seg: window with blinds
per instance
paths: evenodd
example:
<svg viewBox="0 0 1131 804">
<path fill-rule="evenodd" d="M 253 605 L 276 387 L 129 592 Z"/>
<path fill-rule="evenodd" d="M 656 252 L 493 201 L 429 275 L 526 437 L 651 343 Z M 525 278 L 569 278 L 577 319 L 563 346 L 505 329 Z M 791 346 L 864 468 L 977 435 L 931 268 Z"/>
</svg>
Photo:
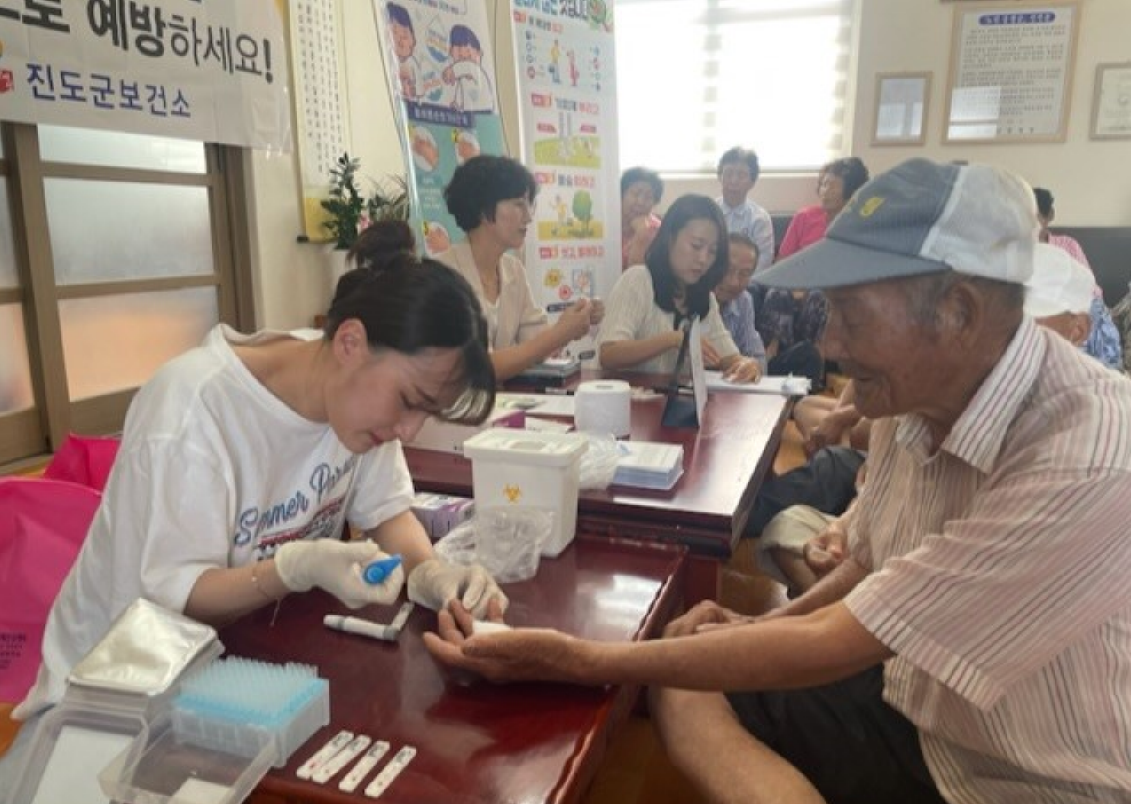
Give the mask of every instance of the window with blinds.
<svg viewBox="0 0 1131 804">
<path fill-rule="evenodd" d="M 811 169 L 842 155 L 854 0 L 618 0 L 616 7 L 616 48 L 621 166 L 644 165 L 667 172 L 713 172 L 719 155 L 734 144 L 755 149 L 764 169 Z"/>
</svg>

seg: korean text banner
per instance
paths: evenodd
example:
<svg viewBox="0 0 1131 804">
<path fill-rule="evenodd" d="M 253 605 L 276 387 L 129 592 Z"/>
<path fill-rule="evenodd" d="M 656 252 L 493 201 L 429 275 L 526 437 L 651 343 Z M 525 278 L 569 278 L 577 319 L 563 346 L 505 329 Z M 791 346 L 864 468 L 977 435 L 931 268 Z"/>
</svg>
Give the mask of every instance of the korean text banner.
<svg viewBox="0 0 1131 804">
<path fill-rule="evenodd" d="M 612 3 L 599 0 L 584 2 L 546 2 L 542 0 L 513 0 L 512 12 L 524 162 L 535 175 L 539 186 L 532 237 L 527 237 L 526 264 L 532 287 L 551 311 L 581 298 L 607 296 L 621 271 L 619 234 L 620 208 L 613 18 Z"/>
<path fill-rule="evenodd" d="M 286 53 L 279 0 L 39 0 L 35 2 L 0 0 L 0 120 L 106 129 L 279 150 L 290 149 L 290 118 Z"/>
<path fill-rule="evenodd" d="M 374 0 L 374 10 L 385 57 L 385 63 L 408 169 L 413 221 L 423 233 L 426 252 L 431 256 L 442 252 L 462 236 L 444 202 L 443 191 L 457 166 L 480 153 L 498 155 L 505 153 L 486 5 L 482 0 Z"/>
</svg>

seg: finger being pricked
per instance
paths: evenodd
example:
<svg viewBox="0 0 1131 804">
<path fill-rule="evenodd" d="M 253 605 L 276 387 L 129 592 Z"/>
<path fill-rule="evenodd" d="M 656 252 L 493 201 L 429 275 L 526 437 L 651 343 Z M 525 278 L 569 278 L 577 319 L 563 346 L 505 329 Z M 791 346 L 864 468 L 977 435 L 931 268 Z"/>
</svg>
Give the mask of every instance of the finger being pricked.
<svg viewBox="0 0 1131 804">
<path fill-rule="evenodd" d="M 439 614 L 437 634 L 427 633 L 423 637 L 427 648 L 438 662 L 454 669 L 472 672 L 494 682 L 533 680 L 560 681 L 576 681 L 569 669 L 574 664 L 569 647 L 577 642 L 564 634 L 547 629 L 532 628 L 509 630 L 495 622 L 486 623 L 475 621 L 460 607 L 454 605 Z"/>
<path fill-rule="evenodd" d="M 476 660 L 466 655 L 463 648 L 474 633 L 474 622 L 469 613 L 457 604 L 438 612 L 438 624 L 436 633 L 426 632 L 423 637 L 426 648 L 438 663 L 458 672 L 465 672 L 486 678 L 491 678 L 491 668 L 488 663 Z M 467 683 L 471 679 L 461 679 L 461 683 Z"/>
</svg>

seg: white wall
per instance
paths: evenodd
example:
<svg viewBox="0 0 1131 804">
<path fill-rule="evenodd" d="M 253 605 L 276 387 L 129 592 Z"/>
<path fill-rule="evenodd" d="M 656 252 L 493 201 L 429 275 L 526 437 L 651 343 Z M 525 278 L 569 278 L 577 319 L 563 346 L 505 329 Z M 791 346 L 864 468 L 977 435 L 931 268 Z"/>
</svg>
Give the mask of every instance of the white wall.
<svg viewBox="0 0 1131 804">
<path fill-rule="evenodd" d="M 1057 197 L 1058 222 L 1067 225 L 1131 225 L 1131 144 L 1127 141 L 1094 142 L 1088 139 L 1096 63 L 1127 60 L 1127 32 L 1131 30 L 1131 0 L 1083 0 L 1067 137 L 1065 144 L 1003 145 L 942 145 L 941 134 L 950 52 L 951 13 L 960 5 L 929 0 L 860 0 L 858 42 L 853 66 L 855 106 L 852 124 L 852 152 L 864 159 L 875 174 L 911 156 L 999 163 L 1022 174 L 1032 183 L 1050 188 Z M 251 156 L 256 247 L 257 306 L 260 326 L 284 328 L 308 325 L 315 314 L 323 312 L 329 298 L 321 247 L 295 242 L 301 228 L 298 168 L 292 156 L 256 153 Z M 360 157 L 363 173 L 375 177 L 404 171 L 370 0 L 339 0 L 343 12 L 353 153 Z M 934 73 L 925 146 L 871 147 L 876 72 L 927 71 Z M 487 0 L 495 36 L 498 85 L 510 151 L 519 152 L 513 62 L 507 0 Z M 772 212 L 788 212 L 815 201 L 815 176 L 808 174 L 766 174 L 751 195 Z M 665 205 L 684 192 L 718 193 L 714 176 L 666 178 Z"/>
<path fill-rule="evenodd" d="M 1093 141 L 1089 139 L 1096 63 L 1126 61 L 1131 55 L 1131 3 L 1127 0 L 1081 0 L 1080 23 L 1070 101 L 1070 113 L 1066 142 L 1054 144 L 966 145 L 942 144 L 945 93 L 949 70 L 952 11 L 962 4 L 897 0 L 864 0 L 857 79 L 858 113 L 854 129 L 855 151 L 873 171 L 884 170 L 910 156 L 925 156 L 939 161 L 960 159 L 1003 165 L 1025 177 L 1031 184 L 1050 188 L 1056 197 L 1057 222 L 1064 225 L 1131 226 L 1131 141 Z M 874 112 L 876 72 L 933 71 L 926 145 L 922 147 L 870 147 Z"/>
</svg>

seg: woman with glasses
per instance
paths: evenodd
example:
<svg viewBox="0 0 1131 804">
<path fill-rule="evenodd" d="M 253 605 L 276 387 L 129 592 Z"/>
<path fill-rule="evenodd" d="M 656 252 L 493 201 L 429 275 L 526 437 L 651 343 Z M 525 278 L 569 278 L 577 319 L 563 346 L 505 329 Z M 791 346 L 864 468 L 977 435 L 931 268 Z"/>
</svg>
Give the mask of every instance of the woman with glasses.
<svg viewBox="0 0 1131 804">
<path fill-rule="evenodd" d="M 532 174 L 520 163 L 507 157 L 482 155 L 473 158 L 457 168 L 443 194 L 449 211 L 467 238 L 436 257 L 466 278 L 476 293 L 487 317 L 492 360 L 497 378 L 503 381 L 538 363 L 589 332 L 590 326 L 600 323 L 604 307 L 599 300 L 581 299 L 563 311 L 556 322 L 549 324 L 546 311 L 535 302 L 522 262 L 510 252 L 521 248 L 533 219 L 533 203 L 538 188 Z"/>
</svg>

